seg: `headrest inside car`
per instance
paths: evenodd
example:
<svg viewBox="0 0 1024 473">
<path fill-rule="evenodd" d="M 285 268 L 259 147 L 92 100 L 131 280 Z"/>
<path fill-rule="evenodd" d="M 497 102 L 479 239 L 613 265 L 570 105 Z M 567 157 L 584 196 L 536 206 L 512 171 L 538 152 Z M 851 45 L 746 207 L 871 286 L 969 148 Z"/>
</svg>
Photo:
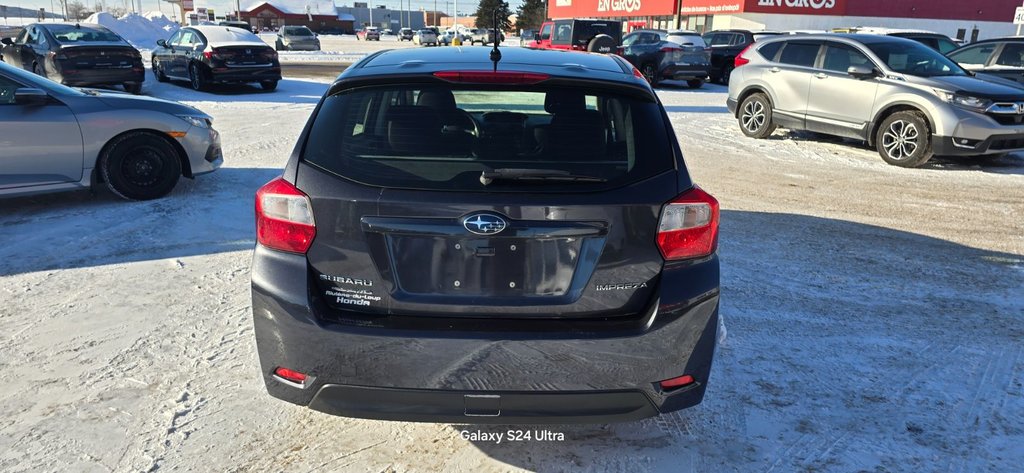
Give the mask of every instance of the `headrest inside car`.
<svg viewBox="0 0 1024 473">
<path fill-rule="evenodd" d="M 545 111 L 552 114 L 562 113 L 567 112 L 582 111 L 586 109 L 585 95 L 581 92 L 566 90 L 562 91 L 550 91 L 545 94 Z"/>
</svg>

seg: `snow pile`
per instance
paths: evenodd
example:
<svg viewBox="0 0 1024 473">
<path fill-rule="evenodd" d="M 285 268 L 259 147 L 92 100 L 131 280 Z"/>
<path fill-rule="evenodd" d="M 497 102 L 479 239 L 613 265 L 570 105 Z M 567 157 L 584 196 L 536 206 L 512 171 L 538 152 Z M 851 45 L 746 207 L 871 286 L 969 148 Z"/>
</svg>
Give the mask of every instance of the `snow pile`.
<svg viewBox="0 0 1024 473">
<path fill-rule="evenodd" d="M 137 14 L 128 14 L 118 19 L 106 12 L 97 12 L 88 17 L 84 22 L 100 24 L 115 32 L 139 49 L 151 49 L 155 47 L 157 40 L 167 38 L 180 27 L 158 11 L 144 16 Z"/>
</svg>

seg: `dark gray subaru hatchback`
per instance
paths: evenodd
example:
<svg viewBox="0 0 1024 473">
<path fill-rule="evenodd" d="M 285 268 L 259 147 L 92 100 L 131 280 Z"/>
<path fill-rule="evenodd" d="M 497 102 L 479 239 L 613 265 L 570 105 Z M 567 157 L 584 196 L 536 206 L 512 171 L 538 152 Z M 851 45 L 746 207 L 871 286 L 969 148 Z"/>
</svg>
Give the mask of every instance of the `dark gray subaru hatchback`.
<svg viewBox="0 0 1024 473">
<path fill-rule="evenodd" d="M 257 243 L 252 270 L 253 315 L 259 355 L 267 388 L 272 396 L 328 413 L 361 418 L 464 423 L 610 422 L 643 418 L 699 404 L 704 396 L 716 343 L 720 281 L 717 251 L 719 203 L 692 183 L 667 116 L 655 93 L 633 67 L 617 56 L 517 48 L 505 50 L 499 61 L 487 47 L 388 51 L 371 55 L 346 70 L 330 87 L 307 123 L 281 177 L 263 186 L 256 195 Z"/>
</svg>

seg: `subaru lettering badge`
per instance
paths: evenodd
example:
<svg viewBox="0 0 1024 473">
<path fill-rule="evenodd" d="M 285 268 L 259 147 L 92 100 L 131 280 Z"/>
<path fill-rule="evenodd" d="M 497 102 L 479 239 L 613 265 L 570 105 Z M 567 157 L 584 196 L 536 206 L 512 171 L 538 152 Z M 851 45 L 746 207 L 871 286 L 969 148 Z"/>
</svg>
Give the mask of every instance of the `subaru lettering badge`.
<svg viewBox="0 0 1024 473">
<path fill-rule="evenodd" d="M 504 230 L 508 223 L 501 217 L 493 214 L 485 213 L 477 213 L 466 216 L 463 220 L 463 225 L 469 232 L 480 235 L 491 235 L 496 234 Z"/>
</svg>

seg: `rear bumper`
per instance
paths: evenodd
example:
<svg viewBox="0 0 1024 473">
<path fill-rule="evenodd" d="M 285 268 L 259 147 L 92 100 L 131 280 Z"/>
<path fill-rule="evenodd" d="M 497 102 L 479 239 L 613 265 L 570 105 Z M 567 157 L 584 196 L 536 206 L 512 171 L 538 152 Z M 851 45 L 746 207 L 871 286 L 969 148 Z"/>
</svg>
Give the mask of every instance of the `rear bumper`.
<svg viewBox="0 0 1024 473">
<path fill-rule="evenodd" d="M 284 46 L 289 50 L 298 51 L 319 51 L 321 48 L 319 43 L 289 43 Z"/>
<path fill-rule="evenodd" d="M 560 423 L 569 420 L 581 423 L 597 423 L 635 420 L 658 415 L 658 411 L 642 391 L 568 392 L 545 393 L 541 392 L 489 392 L 483 395 L 476 391 L 377 388 L 356 386 L 324 385 L 309 404 L 311 409 L 336 415 L 351 417 L 391 420 L 483 424 L 490 423 Z"/>
<path fill-rule="evenodd" d="M 672 64 L 662 67 L 660 74 L 663 79 L 672 80 L 693 80 L 695 79 L 706 80 L 709 76 L 710 65 L 687 65 Z"/>
<path fill-rule="evenodd" d="M 734 115 L 735 116 L 738 105 L 738 101 L 732 97 L 728 97 L 726 102 L 728 110 L 729 110 L 730 114 Z"/>
<path fill-rule="evenodd" d="M 274 67 L 244 68 L 246 67 L 230 68 L 226 67 L 212 69 L 210 76 L 210 80 L 215 83 L 222 82 L 253 82 L 277 80 L 281 80 L 281 69 L 278 65 Z"/>
<path fill-rule="evenodd" d="M 607 422 L 644 418 L 696 405 L 703 399 L 714 353 L 718 326 L 718 262 L 716 256 L 683 271 L 665 271 L 661 282 L 663 300 L 640 319 L 636 330 L 475 331 L 440 323 L 429 329 L 383 328 L 372 321 L 345 323 L 327 322 L 317 314 L 324 310 L 311 301 L 311 285 L 305 256 L 282 253 L 256 246 L 252 271 L 253 318 L 257 345 L 267 391 L 274 397 L 324 412 L 352 417 L 408 421 L 492 423 Z M 313 378 L 304 387 L 281 381 L 271 374 L 279 366 L 307 373 Z M 696 383 L 675 390 L 664 392 L 656 382 L 685 374 L 695 377 Z M 671 295 L 690 299 L 665 300 Z"/>
<path fill-rule="evenodd" d="M 61 70 L 55 80 L 65 85 L 72 86 L 109 85 L 119 85 L 125 83 L 142 83 L 145 78 L 145 71 L 134 71 L 130 69 L 119 69 L 101 70 L 79 69 L 77 70 Z"/>
</svg>

